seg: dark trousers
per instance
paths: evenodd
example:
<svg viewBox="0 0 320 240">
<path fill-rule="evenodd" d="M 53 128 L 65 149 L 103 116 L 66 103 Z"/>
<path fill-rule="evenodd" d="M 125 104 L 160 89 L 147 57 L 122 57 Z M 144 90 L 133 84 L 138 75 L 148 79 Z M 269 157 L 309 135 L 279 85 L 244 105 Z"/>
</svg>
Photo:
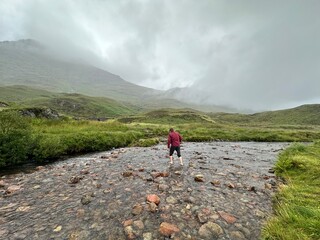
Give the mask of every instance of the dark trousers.
<svg viewBox="0 0 320 240">
<path fill-rule="evenodd" d="M 171 146 L 170 149 L 170 154 L 168 155 L 172 156 L 175 150 L 177 153 L 178 157 L 181 157 L 180 148 L 180 146 Z"/>
</svg>

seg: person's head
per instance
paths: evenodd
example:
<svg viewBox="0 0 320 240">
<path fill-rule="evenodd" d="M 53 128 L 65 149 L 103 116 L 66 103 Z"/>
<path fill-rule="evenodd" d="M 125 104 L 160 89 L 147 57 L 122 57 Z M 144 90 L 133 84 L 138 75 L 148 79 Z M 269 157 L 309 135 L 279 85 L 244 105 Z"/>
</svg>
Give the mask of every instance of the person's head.
<svg viewBox="0 0 320 240">
<path fill-rule="evenodd" d="M 169 131 L 171 132 L 174 132 L 174 129 L 172 128 L 171 127 Z"/>
</svg>

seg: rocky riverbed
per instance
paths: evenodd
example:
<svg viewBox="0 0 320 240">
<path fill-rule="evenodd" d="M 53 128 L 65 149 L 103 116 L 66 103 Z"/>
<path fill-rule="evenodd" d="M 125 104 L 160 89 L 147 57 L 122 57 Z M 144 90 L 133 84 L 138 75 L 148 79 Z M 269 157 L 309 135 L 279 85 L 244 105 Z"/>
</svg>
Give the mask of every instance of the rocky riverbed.
<svg viewBox="0 0 320 240">
<path fill-rule="evenodd" d="M 20 173 L 2 176 L 0 180 L 0 239 L 71 239 L 105 239 L 109 240 L 134 239 L 154 240 L 161 239 L 259 239 L 261 228 L 266 219 L 272 212 L 271 200 L 278 182 L 271 170 L 279 152 L 289 145 L 286 143 L 220 142 L 209 143 L 183 143 L 182 154 L 184 158 L 184 165 L 180 166 L 177 156 L 173 165 L 169 165 L 167 148 L 164 144 L 148 148 L 126 148 L 78 157 L 37 168 L 33 173 Z"/>
</svg>

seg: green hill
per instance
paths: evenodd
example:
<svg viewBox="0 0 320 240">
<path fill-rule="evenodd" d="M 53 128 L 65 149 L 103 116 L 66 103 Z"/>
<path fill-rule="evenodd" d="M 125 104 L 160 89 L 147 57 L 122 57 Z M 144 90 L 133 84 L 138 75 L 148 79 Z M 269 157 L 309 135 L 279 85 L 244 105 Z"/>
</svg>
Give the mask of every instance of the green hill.
<svg viewBox="0 0 320 240">
<path fill-rule="evenodd" d="M 224 122 L 235 123 L 248 124 L 265 123 L 281 125 L 320 125 L 320 104 L 311 104 L 309 105 L 303 105 L 295 108 L 275 111 L 270 111 L 252 114 L 238 114 L 218 113 L 214 113 L 209 116 L 218 121 Z"/>
<path fill-rule="evenodd" d="M 22 86 L 8 86 L 6 87 L 0 87 L 0 102 L 7 104 L 11 108 L 45 107 L 53 109 L 64 115 L 71 116 L 89 118 L 107 118 L 132 114 L 137 112 L 137 108 L 133 106 L 123 104 L 111 99 L 99 97 L 92 97 L 79 94 L 54 93 L 39 89 Z"/>
<path fill-rule="evenodd" d="M 120 117 L 118 121 L 127 123 L 132 122 L 151 123 L 162 124 L 173 124 L 196 123 L 212 123 L 214 122 L 209 116 L 202 112 L 196 110 L 190 109 L 176 109 L 169 108 L 165 109 L 162 109 L 150 111 L 145 113 L 130 117 Z"/>
</svg>

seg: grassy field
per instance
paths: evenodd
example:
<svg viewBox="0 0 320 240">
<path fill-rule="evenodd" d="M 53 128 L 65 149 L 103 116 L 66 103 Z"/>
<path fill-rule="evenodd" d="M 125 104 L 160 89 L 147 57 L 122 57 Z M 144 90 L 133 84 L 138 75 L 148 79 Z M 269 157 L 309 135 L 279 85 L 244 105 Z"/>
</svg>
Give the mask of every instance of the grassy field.
<svg viewBox="0 0 320 240">
<path fill-rule="evenodd" d="M 188 109 L 175 110 L 171 109 L 163 109 L 127 117 L 120 117 L 111 119 L 106 121 L 73 120 L 70 118 L 64 118 L 56 120 L 52 120 L 36 118 L 23 118 L 16 115 L 6 115 L 7 110 L 1 112 L 0 117 L 3 116 L 0 125 L 0 139 L 3 143 L 0 149 L 0 166 L 13 165 L 23 163 L 29 160 L 44 161 L 57 159 L 62 156 L 97 151 L 102 151 L 114 148 L 132 145 L 141 146 L 149 146 L 158 142 L 162 138 L 166 138 L 169 128 L 173 127 L 182 134 L 184 141 L 256 141 L 279 142 L 308 142 L 320 139 L 320 126 L 316 125 L 292 125 L 270 124 L 263 122 L 257 122 L 249 124 L 242 124 L 230 123 L 213 118 L 204 113 Z M 1 134 L 1 129 L 7 127 L 2 124 L 6 122 L 9 124 L 9 132 Z M 29 141 L 18 142 L 23 138 Z M 24 153 L 21 153 L 20 149 L 24 149 Z M 28 128 L 24 127 L 19 127 L 28 125 Z"/>
<path fill-rule="evenodd" d="M 40 162 L 57 160 L 64 156 L 99 151 L 128 146 L 139 146 L 144 147 L 153 145 L 166 140 L 169 128 L 173 127 L 182 134 L 184 141 L 255 141 L 318 142 L 310 146 L 302 145 L 295 145 L 282 153 L 276 165 L 276 173 L 286 181 L 287 185 L 282 186 L 275 200 L 275 215 L 264 228 L 263 239 L 273 240 L 280 239 L 286 240 L 297 239 L 309 240 L 320 239 L 320 211 L 319 207 L 320 191 L 320 163 L 320 126 L 317 121 L 312 121 L 308 124 L 300 124 L 307 115 L 314 115 L 318 112 L 303 113 L 299 115 L 289 114 L 287 122 L 285 116 L 281 117 L 281 121 L 244 120 L 242 115 L 228 115 L 229 121 L 223 118 L 190 109 L 162 109 L 149 112 L 126 116 L 121 116 L 106 121 L 74 120 L 70 118 L 63 118 L 54 120 L 22 117 L 16 111 L 0 111 L 0 167 L 12 166 L 33 161 Z M 286 111 L 280 114 L 288 114 Z"/>
<path fill-rule="evenodd" d="M 270 219 L 263 232 L 263 239 L 270 240 L 290 240 L 294 239 L 305 240 L 316 240 L 320 239 L 320 143 L 319 141 L 310 146 L 300 145 L 296 144 L 284 151 L 280 156 L 276 166 L 276 174 L 281 177 L 286 181 L 286 185 L 282 185 L 278 192 L 274 201 L 275 216 Z"/>
</svg>

